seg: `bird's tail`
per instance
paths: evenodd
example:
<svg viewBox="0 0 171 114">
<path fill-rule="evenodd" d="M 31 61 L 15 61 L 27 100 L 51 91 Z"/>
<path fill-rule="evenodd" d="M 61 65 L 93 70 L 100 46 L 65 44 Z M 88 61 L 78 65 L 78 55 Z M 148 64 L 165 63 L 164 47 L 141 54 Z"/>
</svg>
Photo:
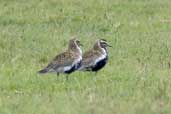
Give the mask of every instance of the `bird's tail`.
<svg viewBox="0 0 171 114">
<path fill-rule="evenodd" d="M 43 74 L 48 72 L 50 70 L 47 68 L 45 68 L 37 72 L 40 74 Z"/>
<path fill-rule="evenodd" d="M 77 70 L 80 71 L 85 71 L 87 70 L 83 67 L 81 67 Z"/>
<path fill-rule="evenodd" d="M 81 67 L 76 70 L 81 71 L 83 70 L 83 67 Z"/>
<path fill-rule="evenodd" d="M 79 68 L 78 71 L 91 71 L 91 67 L 85 67 L 83 66 Z"/>
</svg>

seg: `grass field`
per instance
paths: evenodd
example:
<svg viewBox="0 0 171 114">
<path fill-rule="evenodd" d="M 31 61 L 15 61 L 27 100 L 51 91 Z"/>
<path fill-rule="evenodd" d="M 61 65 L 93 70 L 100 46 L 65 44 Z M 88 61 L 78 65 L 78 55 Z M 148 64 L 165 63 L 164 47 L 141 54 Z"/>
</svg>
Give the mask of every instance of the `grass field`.
<svg viewBox="0 0 171 114">
<path fill-rule="evenodd" d="M 87 1 L 79 0 L 0 0 L 0 114 L 171 114 L 171 0 L 85 0 Z M 107 39 L 113 47 L 109 49 L 109 62 L 106 67 L 99 72 L 95 78 L 94 73 L 75 72 L 69 76 L 69 81 L 65 82 L 65 75 L 61 75 L 58 80 L 55 74 L 49 74 L 42 76 L 38 75 L 37 71 L 43 67 L 58 53 L 64 50 L 67 46 L 68 41 L 72 36 L 78 36 L 84 46 L 83 51 L 90 48 L 95 40 L 100 37 Z"/>
</svg>

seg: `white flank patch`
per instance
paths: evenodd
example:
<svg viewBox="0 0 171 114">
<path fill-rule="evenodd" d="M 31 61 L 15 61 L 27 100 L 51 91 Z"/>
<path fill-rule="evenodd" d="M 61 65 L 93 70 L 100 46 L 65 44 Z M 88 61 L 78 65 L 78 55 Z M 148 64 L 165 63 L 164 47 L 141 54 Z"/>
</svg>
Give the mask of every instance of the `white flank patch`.
<svg viewBox="0 0 171 114">
<path fill-rule="evenodd" d="M 104 55 L 107 56 L 107 52 L 106 51 L 104 48 L 101 48 L 103 52 Z"/>
<path fill-rule="evenodd" d="M 100 57 L 95 60 L 95 64 L 100 61 L 106 58 L 106 55 L 101 55 Z"/>
<path fill-rule="evenodd" d="M 82 60 L 82 56 L 79 57 L 79 58 L 74 61 L 72 65 L 64 67 L 62 71 L 63 72 L 69 71 L 71 68 Z"/>
<path fill-rule="evenodd" d="M 79 56 L 79 58 L 75 60 L 73 64 L 79 63 L 82 59 L 82 56 Z"/>
<path fill-rule="evenodd" d="M 72 68 L 73 64 L 72 66 L 67 66 L 63 68 L 63 72 L 68 71 Z"/>
<path fill-rule="evenodd" d="M 82 57 L 81 55 L 80 57 L 73 62 L 73 65 L 78 64 L 80 61 L 81 63 Z"/>
<path fill-rule="evenodd" d="M 80 47 L 77 46 L 77 50 L 78 49 L 80 54 L 82 55 L 82 51 Z"/>
<path fill-rule="evenodd" d="M 95 64 L 100 61 L 106 58 L 107 56 L 106 50 L 102 48 L 101 48 L 103 52 L 103 53 L 100 57 L 95 60 Z"/>
</svg>

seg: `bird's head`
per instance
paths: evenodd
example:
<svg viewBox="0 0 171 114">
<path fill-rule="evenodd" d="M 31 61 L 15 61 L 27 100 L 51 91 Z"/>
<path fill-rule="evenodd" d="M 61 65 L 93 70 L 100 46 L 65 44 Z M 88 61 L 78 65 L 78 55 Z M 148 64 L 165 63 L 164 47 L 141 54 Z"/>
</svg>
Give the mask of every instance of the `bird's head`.
<svg viewBox="0 0 171 114">
<path fill-rule="evenodd" d="M 109 47 L 113 47 L 106 41 L 108 40 L 103 39 L 99 39 L 98 41 L 101 48 L 107 49 L 105 48 Z"/>
<path fill-rule="evenodd" d="M 74 51 L 74 52 L 78 52 L 78 53 L 82 54 L 81 48 L 79 48 L 83 45 L 79 42 L 81 41 L 76 38 L 72 38 L 69 42 L 69 46 L 68 49 Z"/>
</svg>

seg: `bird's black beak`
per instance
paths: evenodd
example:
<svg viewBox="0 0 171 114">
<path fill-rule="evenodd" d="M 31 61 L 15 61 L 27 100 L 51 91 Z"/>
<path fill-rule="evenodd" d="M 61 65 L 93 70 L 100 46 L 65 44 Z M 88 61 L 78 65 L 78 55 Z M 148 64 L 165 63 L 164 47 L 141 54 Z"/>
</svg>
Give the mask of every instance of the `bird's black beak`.
<svg viewBox="0 0 171 114">
<path fill-rule="evenodd" d="M 108 47 L 113 47 L 109 44 L 107 44 Z"/>
<path fill-rule="evenodd" d="M 80 43 L 80 46 L 83 47 L 83 44 Z"/>
</svg>

